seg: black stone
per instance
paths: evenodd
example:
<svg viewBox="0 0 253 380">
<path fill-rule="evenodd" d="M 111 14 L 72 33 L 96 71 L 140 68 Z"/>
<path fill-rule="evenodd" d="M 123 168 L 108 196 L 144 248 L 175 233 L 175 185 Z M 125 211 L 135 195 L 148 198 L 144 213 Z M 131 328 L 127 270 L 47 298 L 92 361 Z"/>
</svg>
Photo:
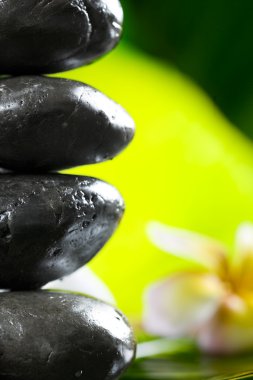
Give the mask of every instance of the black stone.
<svg viewBox="0 0 253 380">
<path fill-rule="evenodd" d="M 14 292 L 0 294 L 0 380 L 74 380 L 78 379 L 91 380 L 116 380 L 131 362 L 135 352 L 135 345 L 132 331 L 123 315 L 113 307 L 91 298 L 61 293 L 33 292 Z"/>
<path fill-rule="evenodd" d="M 117 191 L 111 186 L 101 181 L 87 177 L 60 175 L 20 175 L 2 174 L 0 180 L 0 289 L 33 289 L 38 288 L 53 280 L 57 279 L 73 272 L 86 263 L 100 250 L 111 236 L 118 224 L 122 216 L 124 208 L 123 200 Z"/>
<path fill-rule="evenodd" d="M 122 30 L 123 12 L 118 0 L 3 0 L 0 5 L 0 74 L 48 73 L 59 72 L 78 67 L 91 62 L 109 51 L 116 45 L 120 38 Z"/>
<path fill-rule="evenodd" d="M 121 106 L 117 104 L 98 91 L 82 83 L 58 78 L 49 78 L 37 76 L 27 76 L 5 79 L 0 82 L 0 166 L 9 169 L 19 171 L 37 171 L 56 170 L 86 164 L 99 162 L 112 158 L 128 145 L 134 134 L 134 122 Z"/>
</svg>

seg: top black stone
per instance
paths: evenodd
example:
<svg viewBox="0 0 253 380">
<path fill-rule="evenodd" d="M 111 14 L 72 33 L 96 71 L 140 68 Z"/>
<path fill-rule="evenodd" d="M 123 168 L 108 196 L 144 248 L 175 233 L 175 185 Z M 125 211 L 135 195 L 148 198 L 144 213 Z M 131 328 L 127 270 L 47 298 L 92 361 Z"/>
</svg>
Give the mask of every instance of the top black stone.
<svg viewBox="0 0 253 380">
<path fill-rule="evenodd" d="M 119 0 L 5 0 L 0 2 L 0 74 L 18 74 L 51 73 L 64 71 L 87 64 L 109 51 L 116 45 L 120 38 L 122 30 L 123 14 Z"/>
</svg>

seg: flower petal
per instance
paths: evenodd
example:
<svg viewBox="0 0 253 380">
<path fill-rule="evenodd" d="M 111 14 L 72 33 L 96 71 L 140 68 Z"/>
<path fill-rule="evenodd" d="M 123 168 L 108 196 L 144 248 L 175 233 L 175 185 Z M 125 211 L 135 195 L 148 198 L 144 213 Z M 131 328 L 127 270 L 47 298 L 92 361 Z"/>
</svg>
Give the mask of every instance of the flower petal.
<svg viewBox="0 0 253 380">
<path fill-rule="evenodd" d="M 210 270 L 219 272 L 223 272 L 227 270 L 227 257 L 226 259 L 227 252 L 226 248 L 220 243 L 214 240 L 195 233 L 188 232 L 188 231 L 170 227 L 158 222 L 152 222 L 148 224 L 147 232 L 149 239 L 160 249 L 173 255 L 197 263 Z"/>
<path fill-rule="evenodd" d="M 244 290 L 244 289 L 248 290 L 253 289 L 253 224 L 248 222 L 249 223 L 244 223 L 240 225 L 237 231 L 236 238 L 236 254 L 233 261 L 233 270 L 235 278 L 235 281 L 239 290 Z"/>
<path fill-rule="evenodd" d="M 247 222 L 241 224 L 238 228 L 236 236 L 236 247 L 240 253 L 240 254 L 244 255 L 246 253 L 247 255 L 250 251 L 251 252 L 253 256 L 253 223 Z"/>
<path fill-rule="evenodd" d="M 61 279 L 49 283 L 42 289 L 51 290 L 62 290 L 86 294 L 97 298 L 111 304 L 115 304 L 115 300 L 111 292 L 104 282 L 92 271 L 87 267 L 78 270 L 72 274 Z"/>
<path fill-rule="evenodd" d="M 192 335 L 200 326 L 212 318 L 218 308 L 225 291 L 223 284 L 218 277 L 209 274 L 189 273 L 183 273 L 157 283 L 147 290 L 145 299 L 143 325 L 146 331 L 154 335 L 169 337 L 184 337 Z"/>
<path fill-rule="evenodd" d="M 200 347 L 205 352 L 213 354 L 236 354 L 253 349 L 253 310 L 252 303 L 249 303 L 242 298 L 235 295 L 231 295 L 226 298 L 212 320 L 207 323 L 206 326 L 199 331 L 197 340 Z"/>
</svg>

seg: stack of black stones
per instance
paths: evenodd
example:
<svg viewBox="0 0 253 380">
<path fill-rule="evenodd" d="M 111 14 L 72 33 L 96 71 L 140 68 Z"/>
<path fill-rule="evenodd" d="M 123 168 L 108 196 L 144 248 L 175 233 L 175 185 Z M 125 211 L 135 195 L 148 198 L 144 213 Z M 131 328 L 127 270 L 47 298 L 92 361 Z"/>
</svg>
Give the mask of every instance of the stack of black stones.
<svg viewBox="0 0 253 380">
<path fill-rule="evenodd" d="M 0 288 L 4 290 L 0 296 L 0 380 L 69 380 L 73 379 L 100 380 L 117 379 L 133 359 L 135 347 L 132 331 L 123 315 L 111 306 L 87 296 L 39 290 L 47 283 L 70 274 L 91 260 L 109 239 L 121 219 L 124 209 L 124 203 L 118 192 L 112 186 L 93 178 L 55 174 L 57 170 L 85 164 L 100 162 L 112 158 L 128 145 L 134 134 L 134 122 L 121 107 L 96 90 L 82 83 L 61 79 L 45 77 L 40 75 L 63 71 L 89 63 L 113 48 L 120 39 L 123 15 L 118 0 L 4 0 L 0 2 L 0 72 L 3 76 L 0 82 L 0 165 L 3 169 L 0 180 Z"/>
</svg>

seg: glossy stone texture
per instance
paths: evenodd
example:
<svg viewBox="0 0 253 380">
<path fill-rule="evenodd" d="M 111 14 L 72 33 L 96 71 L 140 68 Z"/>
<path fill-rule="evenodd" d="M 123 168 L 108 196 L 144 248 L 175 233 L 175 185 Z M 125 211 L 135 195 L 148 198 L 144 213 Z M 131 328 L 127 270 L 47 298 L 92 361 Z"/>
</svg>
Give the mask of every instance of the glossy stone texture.
<svg viewBox="0 0 253 380">
<path fill-rule="evenodd" d="M 0 74 L 31 74 L 60 72 L 87 64 L 111 50 L 119 41 L 122 31 L 123 13 L 119 0 L 5 0 L 0 2 Z"/>
<path fill-rule="evenodd" d="M 132 139 L 134 134 L 134 122 L 121 106 L 117 104 L 98 91 L 82 83 L 64 79 L 33 76 L 7 78 L 0 82 L 0 167 L 18 171 L 41 171 L 56 170 L 86 164 L 100 162 L 112 158 L 125 148 Z"/>
<path fill-rule="evenodd" d="M 101 181 L 92 178 L 63 175 L 9 175 L 2 174 L 0 180 L 0 289 L 35 289 L 51 281 L 73 272 L 86 263 L 99 251 L 111 236 L 118 224 L 122 216 L 124 208 L 123 200 L 117 191 L 111 186 Z"/>
<path fill-rule="evenodd" d="M 0 376 L 1 380 L 74 380 L 78 379 L 91 380 L 115 380 L 131 362 L 135 352 L 135 345 L 132 331 L 123 315 L 117 310 L 112 307 L 97 300 L 86 297 L 60 293 L 32 292 L 15 292 L 0 294 Z"/>
</svg>

